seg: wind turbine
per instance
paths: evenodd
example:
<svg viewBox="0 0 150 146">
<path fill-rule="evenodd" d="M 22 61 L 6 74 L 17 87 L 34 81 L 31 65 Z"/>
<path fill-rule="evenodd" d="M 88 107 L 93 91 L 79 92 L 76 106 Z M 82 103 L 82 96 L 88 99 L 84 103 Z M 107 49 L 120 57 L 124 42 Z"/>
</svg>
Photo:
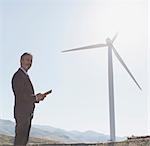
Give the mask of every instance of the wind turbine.
<svg viewBox="0 0 150 146">
<path fill-rule="evenodd" d="M 106 39 L 106 43 L 104 44 L 96 44 L 88 46 L 86 46 L 78 48 L 67 50 L 62 51 L 62 52 L 66 52 L 82 50 L 89 49 L 104 47 L 108 47 L 108 77 L 109 93 L 109 106 L 110 122 L 110 141 L 114 142 L 116 140 L 115 127 L 115 115 L 114 98 L 114 91 L 113 74 L 113 70 L 112 53 L 112 49 L 114 53 L 117 58 L 120 62 L 131 77 L 140 90 L 142 90 L 142 89 L 130 71 L 127 66 L 124 62 L 123 60 L 116 50 L 113 45 L 113 43 L 117 36 L 117 33 L 112 39 L 112 40 L 109 38 Z"/>
</svg>

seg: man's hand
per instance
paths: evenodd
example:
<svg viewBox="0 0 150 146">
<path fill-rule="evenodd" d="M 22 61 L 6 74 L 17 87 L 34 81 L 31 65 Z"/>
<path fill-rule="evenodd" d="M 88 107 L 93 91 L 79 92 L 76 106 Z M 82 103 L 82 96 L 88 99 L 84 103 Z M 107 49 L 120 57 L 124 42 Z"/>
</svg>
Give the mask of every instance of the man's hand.
<svg viewBox="0 0 150 146">
<path fill-rule="evenodd" d="M 37 94 L 36 95 L 36 101 L 38 102 L 42 100 L 45 100 L 43 99 L 47 96 L 44 94 L 39 93 Z"/>
<path fill-rule="evenodd" d="M 39 93 L 35 95 L 36 97 L 36 101 L 38 102 L 44 100 L 44 99 L 48 94 L 52 93 L 52 90 L 50 90 L 44 93 L 43 94 Z"/>
</svg>

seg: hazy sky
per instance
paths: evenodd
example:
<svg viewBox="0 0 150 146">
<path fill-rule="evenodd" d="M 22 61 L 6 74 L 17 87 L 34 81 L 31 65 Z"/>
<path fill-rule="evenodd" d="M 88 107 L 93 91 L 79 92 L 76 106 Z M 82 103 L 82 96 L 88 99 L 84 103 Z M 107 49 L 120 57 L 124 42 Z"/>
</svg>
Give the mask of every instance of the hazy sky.
<svg viewBox="0 0 150 146">
<path fill-rule="evenodd" d="M 114 68 L 115 105 L 116 117 L 116 134 L 119 136 L 144 135 L 148 134 L 148 63 L 148 27 L 147 0 L 21 0 L 0 0 L 0 58 L 1 65 L 0 86 L 0 96 L 1 100 L 0 105 L 0 118 L 13 120 L 13 113 L 14 97 L 11 88 L 11 79 L 13 74 L 19 67 L 19 63 L 20 55 L 25 52 L 29 52 L 33 54 L 33 65 L 29 72 L 30 77 L 33 83 L 36 93 L 43 92 L 53 88 L 53 93 L 42 102 L 37 104 L 33 121 L 34 124 L 44 124 L 68 130 L 78 130 L 82 131 L 89 130 L 94 130 L 102 133 L 109 134 L 109 117 L 107 65 L 107 48 L 99 48 L 91 50 L 87 50 L 62 54 L 62 50 L 98 43 L 105 43 L 105 39 L 108 37 L 112 38 L 116 32 L 120 32 L 114 43 L 115 47 L 135 77 L 138 82 L 143 88 L 141 92 L 113 54 Z"/>
</svg>

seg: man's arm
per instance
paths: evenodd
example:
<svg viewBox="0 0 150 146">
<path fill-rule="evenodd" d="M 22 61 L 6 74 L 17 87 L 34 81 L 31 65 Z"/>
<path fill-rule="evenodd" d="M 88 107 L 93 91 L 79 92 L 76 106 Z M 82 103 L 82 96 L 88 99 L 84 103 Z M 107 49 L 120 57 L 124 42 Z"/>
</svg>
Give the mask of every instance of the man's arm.
<svg viewBox="0 0 150 146">
<path fill-rule="evenodd" d="M 15 75 L 12 80 L 12 87 L 15 95 L 18 101 L 19 100 L 23 102 L 34 102 L 32 103 L 36 102 L 36 98 L 33 96 L 32 95 L 28 90 L 27 92 L 27 87 L 25 87 L 25 83 L 24 79 L 20 76 L 19 75 Z"/>
</svg>

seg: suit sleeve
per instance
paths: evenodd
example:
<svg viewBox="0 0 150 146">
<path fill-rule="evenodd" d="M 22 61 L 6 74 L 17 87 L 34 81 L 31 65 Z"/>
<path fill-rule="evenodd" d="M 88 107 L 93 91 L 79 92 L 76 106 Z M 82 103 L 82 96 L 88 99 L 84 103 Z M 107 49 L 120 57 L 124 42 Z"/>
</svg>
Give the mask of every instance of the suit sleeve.
<svg viewBox="0 0 150 146">
<path fill-rule="evenodd" d="M 30 102 L 35 103 L 37 102 L 35 96 L 32 95 L 31 90 L 30 92 L 27 86 L 26 88 L 27 84 L 26 86 L 24 79 L 22 77 L 18 76 L 14 76 L 12 80 L 12 85 L 13 91 L 18 101 L 19 100 L 21 102 Z"/>
</svg>

